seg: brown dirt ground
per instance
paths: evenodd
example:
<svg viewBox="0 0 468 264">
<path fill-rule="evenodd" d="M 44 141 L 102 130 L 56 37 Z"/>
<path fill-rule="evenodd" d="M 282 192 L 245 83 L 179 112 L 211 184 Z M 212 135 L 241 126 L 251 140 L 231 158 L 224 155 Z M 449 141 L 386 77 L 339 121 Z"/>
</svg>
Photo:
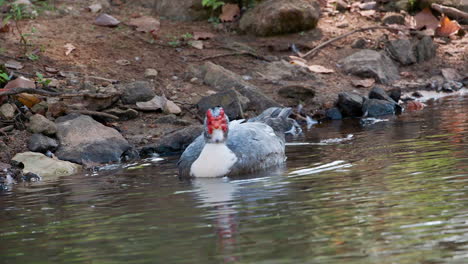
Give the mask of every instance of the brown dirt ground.
<svg viewBox="0 0 468 264">
<path fill-rule="evenodd" d="M 295 54 L 287 47 L 294 42 L 304 52 L 329 39 L 355 29 L 377 25 L 379 20 L 365 18 L 356 13 L 342 13 L 335 16 L 322 17 L 316 29 L 311 31 L 274 37 L 262 38 L 236 34 L 229 28 L 235 28 L 235 24 L 220 27 L 206 22 L 182 22 L 162 21 L 158 40 L 153 43 L 150 35 L 137 32 L 124 23 L 138 15 L 151 15 L 152 10 L 133 6 L 128 2 L 119 6 L 112 7 L 110 14 L 122 21 L 121 25 L 115 28 L 103 27 L 92 25 L 96 15 L 85 10 L 86 1 L 74 2 L 56 1 L 56 7 L 61 10 L 66 6 L 71 6 L 80 13 L 73 15 L 57 11 L 48 11 L 40 15 L 37 19 L 20 21 L 23 32 L 33 32 L 28 38 L 33 46 L 41 49 L 38 61 L 23 60 L 24 68 L 18 72 L 28 77 L 34 77 L 36 72 L 45 73 L 44 66 L 54 67 L 60 70 L 114 79 L 124 82 L 144 79 L 144 71 L 148 68 L 155 68 L 159 73 L 155 82 L 159 94 L 163 92 L 184 108 L 183 118 L 196 123 L 194 116 L 187 111 L 203 96 L 208 95 L 211 88 L 199 82 L 189 82 L 190 78 L 186 73 L 189 64 L 203 64 L 199 60 L 203 57 L 232 52 L 224 48 L 230 43 L 237 42 L 246 44 L 255 49 L 263 56 L 274 56 L 285 58 Z M 329 45 L 314 57 L 309 58 L 309 62 L 334 69 L 336 73 L 320 75 L 325 85 L 317 88 L 315 100 L 305 108 L 311 114 L 317 110 L 332 106 L 338 92 L 355 90 L 365 95 L 368 89 L 352 87 L 351 80 L 358 78 L 342 73 L 337 64 L 340 59 L 354 52 L 350 45 L 358 36 L 367 39 L 370 47 L 376 47 L 380 38 L 386 34 L 392 39 L 399 37 L 384 30 L 358 33 Z M 407 80 L 427 79 L 440 73 L 440 69 L 446 67 L 455 68 L 462 72 L 467 72 L 468 42 L 466 37 L 453 40 L 447 44 L 439 44 L 436 58 L 424 63 L 400 68 L 400 72 L 411 72 L 411 77 L 401 77 Z M 261 80 L 256 72 L 265 62 L 246 55 L 237 55 L 217 58 L 210 60 L 242 75 L 249 75 L 253 77 L 252 83 L 261 88 L 265 93 L 284 105 L 296 106 L 298 102 L 291 101 L 278 96 L 276 91 L 279 87 Z M 151 125 L 152 121 L 163 114 L 153 113 L 141 113 L 139 118 L 134 120 L 114 123 L 131 142 L 139 145 L 151 142 L 163 134 L 179 128 L 170 125 L 162 126 Z M 196 31 L 212 32 L 216 35 L 213 39 L 205 41 L 205 48 L 200 50 L 187 46 L 173 47 L 167 43 L 186 33 L 192 33 Z M 0 64 L 11 58 L 19 59 L 21 52 L 18 34 L 12 33 L 0 33 L 0 46 L 4 52 L 0 56 Z M 0 155 L 0 161 L 7 162 L 13 152 L 26 150 L 25 143 L 28 136 L 26 132 L 17 132 L 3 141 L 12 149 L 12 153 Z M 71 43 L 77 48 L 69 56 L 65 56 L 64 44 Z M 121 59 L 129 60 L 131 65 L 121 66 L 115 62 Z M 335 25 L 347 20 L 349 27 L 338 29 Z M 63 79 L 56 75 L 45 74 L 46 77 Z M 65 87 L 71 89 L 79 89 L 79 85 Z"/>
</svg>

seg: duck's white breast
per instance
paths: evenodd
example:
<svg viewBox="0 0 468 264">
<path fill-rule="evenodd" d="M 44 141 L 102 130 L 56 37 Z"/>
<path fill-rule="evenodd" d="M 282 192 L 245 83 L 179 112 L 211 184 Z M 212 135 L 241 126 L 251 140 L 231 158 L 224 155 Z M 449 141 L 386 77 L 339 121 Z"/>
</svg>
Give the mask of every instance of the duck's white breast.
<svg viewBox="0 0 468 264">
<path fill-rule="evenodd" d="M 194 177 L 220 177 L 228 174 L 233 166 L 237 161 L 236 155 L 224 144 L 215 144 L 207 143 L 204 147 L 199 156 L 192 165 L 190 171 L 190 175 Z"/>
</svg>

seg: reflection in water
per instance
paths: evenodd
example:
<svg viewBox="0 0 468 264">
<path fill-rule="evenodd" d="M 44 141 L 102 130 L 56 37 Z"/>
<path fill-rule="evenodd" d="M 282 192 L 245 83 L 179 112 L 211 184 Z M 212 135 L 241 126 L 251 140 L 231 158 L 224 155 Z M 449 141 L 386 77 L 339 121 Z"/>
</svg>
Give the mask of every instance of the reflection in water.
<svg viewBox="0 0 468 264">
<path fill-rule="evenodd" d="M 197 179 L 190 181 L 180 181 L 176 175 L 175 157 L 118 167 L 120 169 L 66 177 L 38 184 L 14 186 L 13 191 L 0 194 L 0 240 L 0 263 L 268 263 L 317 263 L 360 264 L 467 263 L 468 255 L 468 104 L 468 98 L 455 97 L 429 103 L 424 110 L 386 118 L 386 121 L 361 123 L 357 120 L 335 121 L 316 125 L 303 135 L 290 141 L 287 147 L 288 160 L 285 168 L 236 179 Z"/>
</svg>

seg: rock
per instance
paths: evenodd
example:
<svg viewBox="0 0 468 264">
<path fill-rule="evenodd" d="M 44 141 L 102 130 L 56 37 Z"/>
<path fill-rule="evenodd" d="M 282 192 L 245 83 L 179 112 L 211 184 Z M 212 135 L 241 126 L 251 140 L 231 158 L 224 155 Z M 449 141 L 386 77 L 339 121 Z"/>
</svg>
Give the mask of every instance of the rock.
<svg viewBox="0 0 468 264">
<path fill-rule="evenodd" d="M 284 81 L 288 81 L 313 80 L 319 80 L 319 77 L 304 67 L 297 65 L 292 64 L 284 60 L 280 60 L 282 61 L 278 61 L 272 62 L 267 64 L 265 68 L 261 70 L 263 78 L 272 82 Z"/>
<path fill-rule="evenodd" d="M 104 14 L 101 14 L 95 19 L 94 24 L 98 25 L 99 26 L 111 27 L 115 27 L 119 25 L 120 23 L 121 22 L 112 16 L 102 13 Z"/>
<path fill-rule="evenodd" d="M 130 144 L 123 137 L 117 130 L 105 126 L 86 115 L 71 114 L 61 117 L 56 120 L 57 126 L 57 137 L 60 143 L 60 147 L 55 154 L 58 158 L 81 164 L 84 163 L 98 163 L 119 162 L 122 154 L 131 148 Z"/>
<path fill-rule="evenodd" d="M 165 109 L 166 103 L 167 103 L 167 99 L 165 97 L 155 95 L 150 101 L 142 102 L 137 102 L 136 105 L 139 110 L 146 111 L 156 111 Z"/>
<path fill-rule="evenodd" d="M 424 61 L 431 59 L 435 56 L 436 52 L 436 47 L 431 37 L 427 36 L 425 36 L 415 45 L 414 50 L 414 51 L 418 63 Z"/>
<path fill-rule="evenodd" d="M 390 57 L 399 62 L 403 65 L 408 65 L 416 63 L 417 60 L 415 54 L 414 55 L 413 45 L 411 41 L 407 39 L 398 39 L 390 42 L 385 46 L 386 50 Z"/>
<path fill-rule="evenodd" d="M 362 107 L 364 102 L 364 97 L 358 94 L 347 92 L 343 92 L 338 95 L 338 99 L 337 106 L 343 116 L 354 117 L 361 117 L 363 113 L 362 111 Z"/>
<path fill-rule="evenodd" d="M 46 101 L 42 101 L 34 105 L 31 109 L 32 112 L 38 114 L 44 115 L 45 116 L 48 109 L 48 105 Z"/>
<path fill-rule="evenodd" d="M 198 68 L 191 68 L 198 76 L 196 77 L 203 79 L 204 83 L 219 91 L 234 89 L 242 95 L 248 98 L 249 100 L 248 108 L 258 111 L 262 111 L 273 106 L 279 106 L 279 104 L 261 92 L 258 88 L 243 80 L 241 76 L 218 65 L 211 62 L 206 62 L 204 65 Z"/>
<path fill-rule="evenodd" d="M 23 173 L 27 173 L 30 172 L 38 175 L 44 178 L 50 177 L 65 176 L 75 174 L 79 172 L 82 168 L 80 165 L 65 161 L 53 159 L 48 157 L 43 154 L 34 152 L 23 152 L 15 155 L 12 160 L 23 163 L 24 165 Z"/>
<path fill-rule="evenodd" d="M 376 117 L 386 115 L 391 115 L 395 114 L 395 104 L 391 102 L 385 100 L 373 99 L 369 99 L 364 102 L 362 110 L 365 116 L 370 117 Z"/>
<path fill-rule="evenodd" d="M 181 108 L 172 101 L 166 99 L 166 103 L 163 109 L 164 111 L 165 112 L 171 114 L 175 114 L 177 115 L 181 113 L 182 112 Z"/>
<path fill-rule="evenodd" d="M 336 0 L 336 10 L 341 11 L 339 12 L 344 12 L 350 9 L 350 5 L 348 4 L 343 0 Z"/>
<path fill-rule="evenodd" d="M 311 88 L 299 85 L 291 85 L 293 86 L 289 86 L 283 87 L 278 90 L 278 94 L 281 96 L 285 98 L 290 98 L 302 101 L 306 101 L 313 98 L 315 95 L 315 90 Z"/>
<path fill-rule="evenodd" d="M 357 38 L 356 41 L 355 39 L 351 45 L 352 48 L 357 49 L 362 49 L 366 47 L 367 43 L 367 41 L 363 38 Z"/>
<path fill-rule="evenodd" d="M 204 97 L 197 103 L 197 107 L 201 116 L 205 116 L 206 111 L 210 108 L 217 106 L 222 106 L 225 110 L 225 112 L 230 119 L 240 119 L 244 118 L 244 111 L 247 105 L 249 100 L 241 95 L 234 90 L 230 89 L 228 90 L 219 92 L 215 94 L 208 96 Z"/>
<path fill-rule="evenodd" d="M 393 61 L 384 54 L 373 50 L 369 50 L 365 49 L 357 52 L 347 57 L 340 62 L 345 72 L 350 73 L 357 76 L 368 78 L 374 78 L 381 83 L 388 84 L 398 79 L 399 79 L 399 75 L 397 66 L 393 62 Z"/>
<path fill-rule="evenodd" d="M 340 23 L 339 23 L 335 26 L 338 28 L 344 28 L 349 27 L 349 23 L 345 21 Z"/>
<path fill-rule="evenodd" d="M 326 112 L 326 116 L 328 119 L 335 120 L 341 120 L 343 117 L 340 111 L 337 107 L 335 107 L 328 109 Z"/>
<path fill-rule="evenodd" d="M 387 94 L 384 89 L 377 86 L 376 86 L 372 88 L 368 95 L 370 99 L 374 99 L 385 100 L 394 104 L 397 104 L 395 100 L 394 100 L 388 95 Z"/>
<path fill-rule="evenodd" d="M 56 134 L 57 130 L 57 127 L 55 123 L 49 120 L 45 117 L 44 116 L 39 114 L 35 114 L 29 118 L 28 130 L 33 133 L 43 133 L 47 135 L 52 135 Z"/>
<path fill-rule="evenodd" d="M 400 100 L 401 96 L 401 88 L 394 88 L 390 90 L 386 93 L 396 102 L 398 102 Z"/>
<path fill-rule="evenodd" d="M 239 28 L 243 31 L 259 36 L 265 36 L 299 32 L 315 28 L 318 22 L 321 13 L 320 11 L 320 7 L 317 1 L 305 0 L 290 0 L 286 1 L 282 0 L 267 0 L 260 3 L 253 8 L 247 11 L 242 17 L 240 21 Z"/>
<path fill-rule="evenodd" d="M 32 81 L 22 76 L 19 77 L 9 82 L 5 85 L 4 89 L 23 88 L 36 88 L 34 81 Z"/>
<path fill-rule="evenodd" d="M 204 20 L 209 18 L 212 14 L 211 9 L 202 7 L 202 1 L 198 0 L 159 0 L 155 2 L 154 0 L 148 0 L 144 1 L 142 5 L 150 8 L 154 8 L 155 12 L 168 19 L 174 20 L 189 21 Z"/>
<path fill-rule="evenodd" d="M 153 85 L 146 81 L 138 81 L 134 82 L 128 83 L 120 87 L 123 93 L 121 99 L 124 104 L 134 104 L 138 102 L 145 102 L 150 100 L 154 98 L 155 96 Z"/>
<path fill-rule="evenodd" d="M 390 13 L 386 13 L 382 20 L 382 23 L 386 25 L 396 24 L 400 25 L 404 25 L 405 23 L 405 18 L 402 14 L 394 13 L 388 12 Z"/>
<path fill-rule="evenodd" d="M 145 78 L 153 79 L 157 77 L 158 75 L 158 71 L 154 69 L 149 68 L 147 69 L 146 69 L 144 74 Z"/>
<path fill-rule="evenodd" d="M 170 114 L 156 119 L 154 123 L 157 124 L 168 124 L 182 126 L 186 126 L 191 125 L 191 122 L 187 121 L 177 117 L 177 116 L 173 114 Z"/>
<path fill-rule="evenodd" d="M 456 81 L 464 79 L 462 77 L 456 69 L 452 68 L 444 68 L 442 69 L 441 70 L 442 76 L 444 77 L 446 81 Z"/>
<path fill-rule="evenodd" d="M 10 104 L 7 103 L 0 106 L 0 117 L 1 117 L 7 120 L 11 120 L 14 119 L 16 111 L 16 107 L 17 106 Z"/>
<path fill-rule="evenodd" d="M 48 151 L 52 151 L 52 152 L 56 150 L 58 146 L 58 142 L 54 139 L 43 135 L 41 134 L 33 134 L 29 139 L 27 146 L 30 151 L 37 152 L 45 153 Z"/>
<path fill-rule="evenodd" d="M 117 108 L 113 108 L 105 111 L 103 112 L 114 115 L 118 117 L 120 121 L 124 121 L 134 119 L 138 117 L 138 111 L 135 110 L 130 108 L 123 108 L 125 109 Z"/>
<path fill-rule="evenodd" d="M 204 129 L 202 125 L 194 125 L 182 129 L 170 134 L 164 136 L 159 139 L 156 144 L 146 146 L 140 149 L 140 156 L 144 157 L 150 155 L 154 153 L 168 154 L 169 153 L 179 152 L 183 150 L 196 138 L 201 135 Z"/>
</svg>

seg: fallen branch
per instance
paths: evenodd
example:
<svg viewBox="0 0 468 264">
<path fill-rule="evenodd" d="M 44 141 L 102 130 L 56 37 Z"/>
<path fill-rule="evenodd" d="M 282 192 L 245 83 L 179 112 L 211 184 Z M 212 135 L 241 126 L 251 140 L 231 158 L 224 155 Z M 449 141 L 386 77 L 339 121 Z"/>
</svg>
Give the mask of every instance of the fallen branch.
<svg viewBox="0 0 468 264">
<path fill-rule="evenodd" d="M 321 44 L 304 54 L 297 54 L 299 57 L 304 58 L 308 56 L 313 55 L 318 51 L 328 45 L 336 41 L 356 33 L 371 30 L 381 29 L 392 30 L 403 31 L 407 31 L 407 29 L 399 29 L 391 27 L 385 26 L 374 26 L 372 27 L 362 28 L 354 30 L 339 36 L 331 39 Z"/>
<path fill-rule="evenodd" d="M 439 12 L 440 13 L 444 14 L 453 19 L 468 19 L 468 13 L 462 11 L 455 8 L 441 5 L 433 3 L 431 6 L 431 8 Z"/>
<path fill-rule="evenodd" d="M 52 92 L 41 89 L 29 88 L 13 88 L 0 93 L 0 97 L 3 96 L 7 96 L 19 94 L 24 93 L 35 94 L 44 96 L 59 97 L 65 98 L 74 97 L 87 96 L 92 97 L 96 97 L 96 94 L 90 93 L 70 93 Z"/>
<path fill-rule="evenodd" d="M 247 52 L 239 51 L 241 52 L 234 52 L 222 54 L 219 54 L 211 56 L 204 57 L 196 61 L 202 61 L 209 60 L 217 58 L 229 56 L 246 55 L 252 55 L 251 53 Z"/>
<path fill-rule="evenodd" d="M 14 126 L 12 125 L 8 125 L 10 126 L 7 126 L 0 128 L 0 132 L 5 133 L 13 130 L 14 128 Z"/>
<path fill-rule="evenodd" d="M 119 116 L 118 118 L 117 116 L 107 113 L 100 112 L 88 110 L 66 110 L 67 114 L 73 113 L 77 113 L 85 115 L 93 116 L 97 117 L 108 118 L 116 120 L 119 120 Z"/>
</svg>

